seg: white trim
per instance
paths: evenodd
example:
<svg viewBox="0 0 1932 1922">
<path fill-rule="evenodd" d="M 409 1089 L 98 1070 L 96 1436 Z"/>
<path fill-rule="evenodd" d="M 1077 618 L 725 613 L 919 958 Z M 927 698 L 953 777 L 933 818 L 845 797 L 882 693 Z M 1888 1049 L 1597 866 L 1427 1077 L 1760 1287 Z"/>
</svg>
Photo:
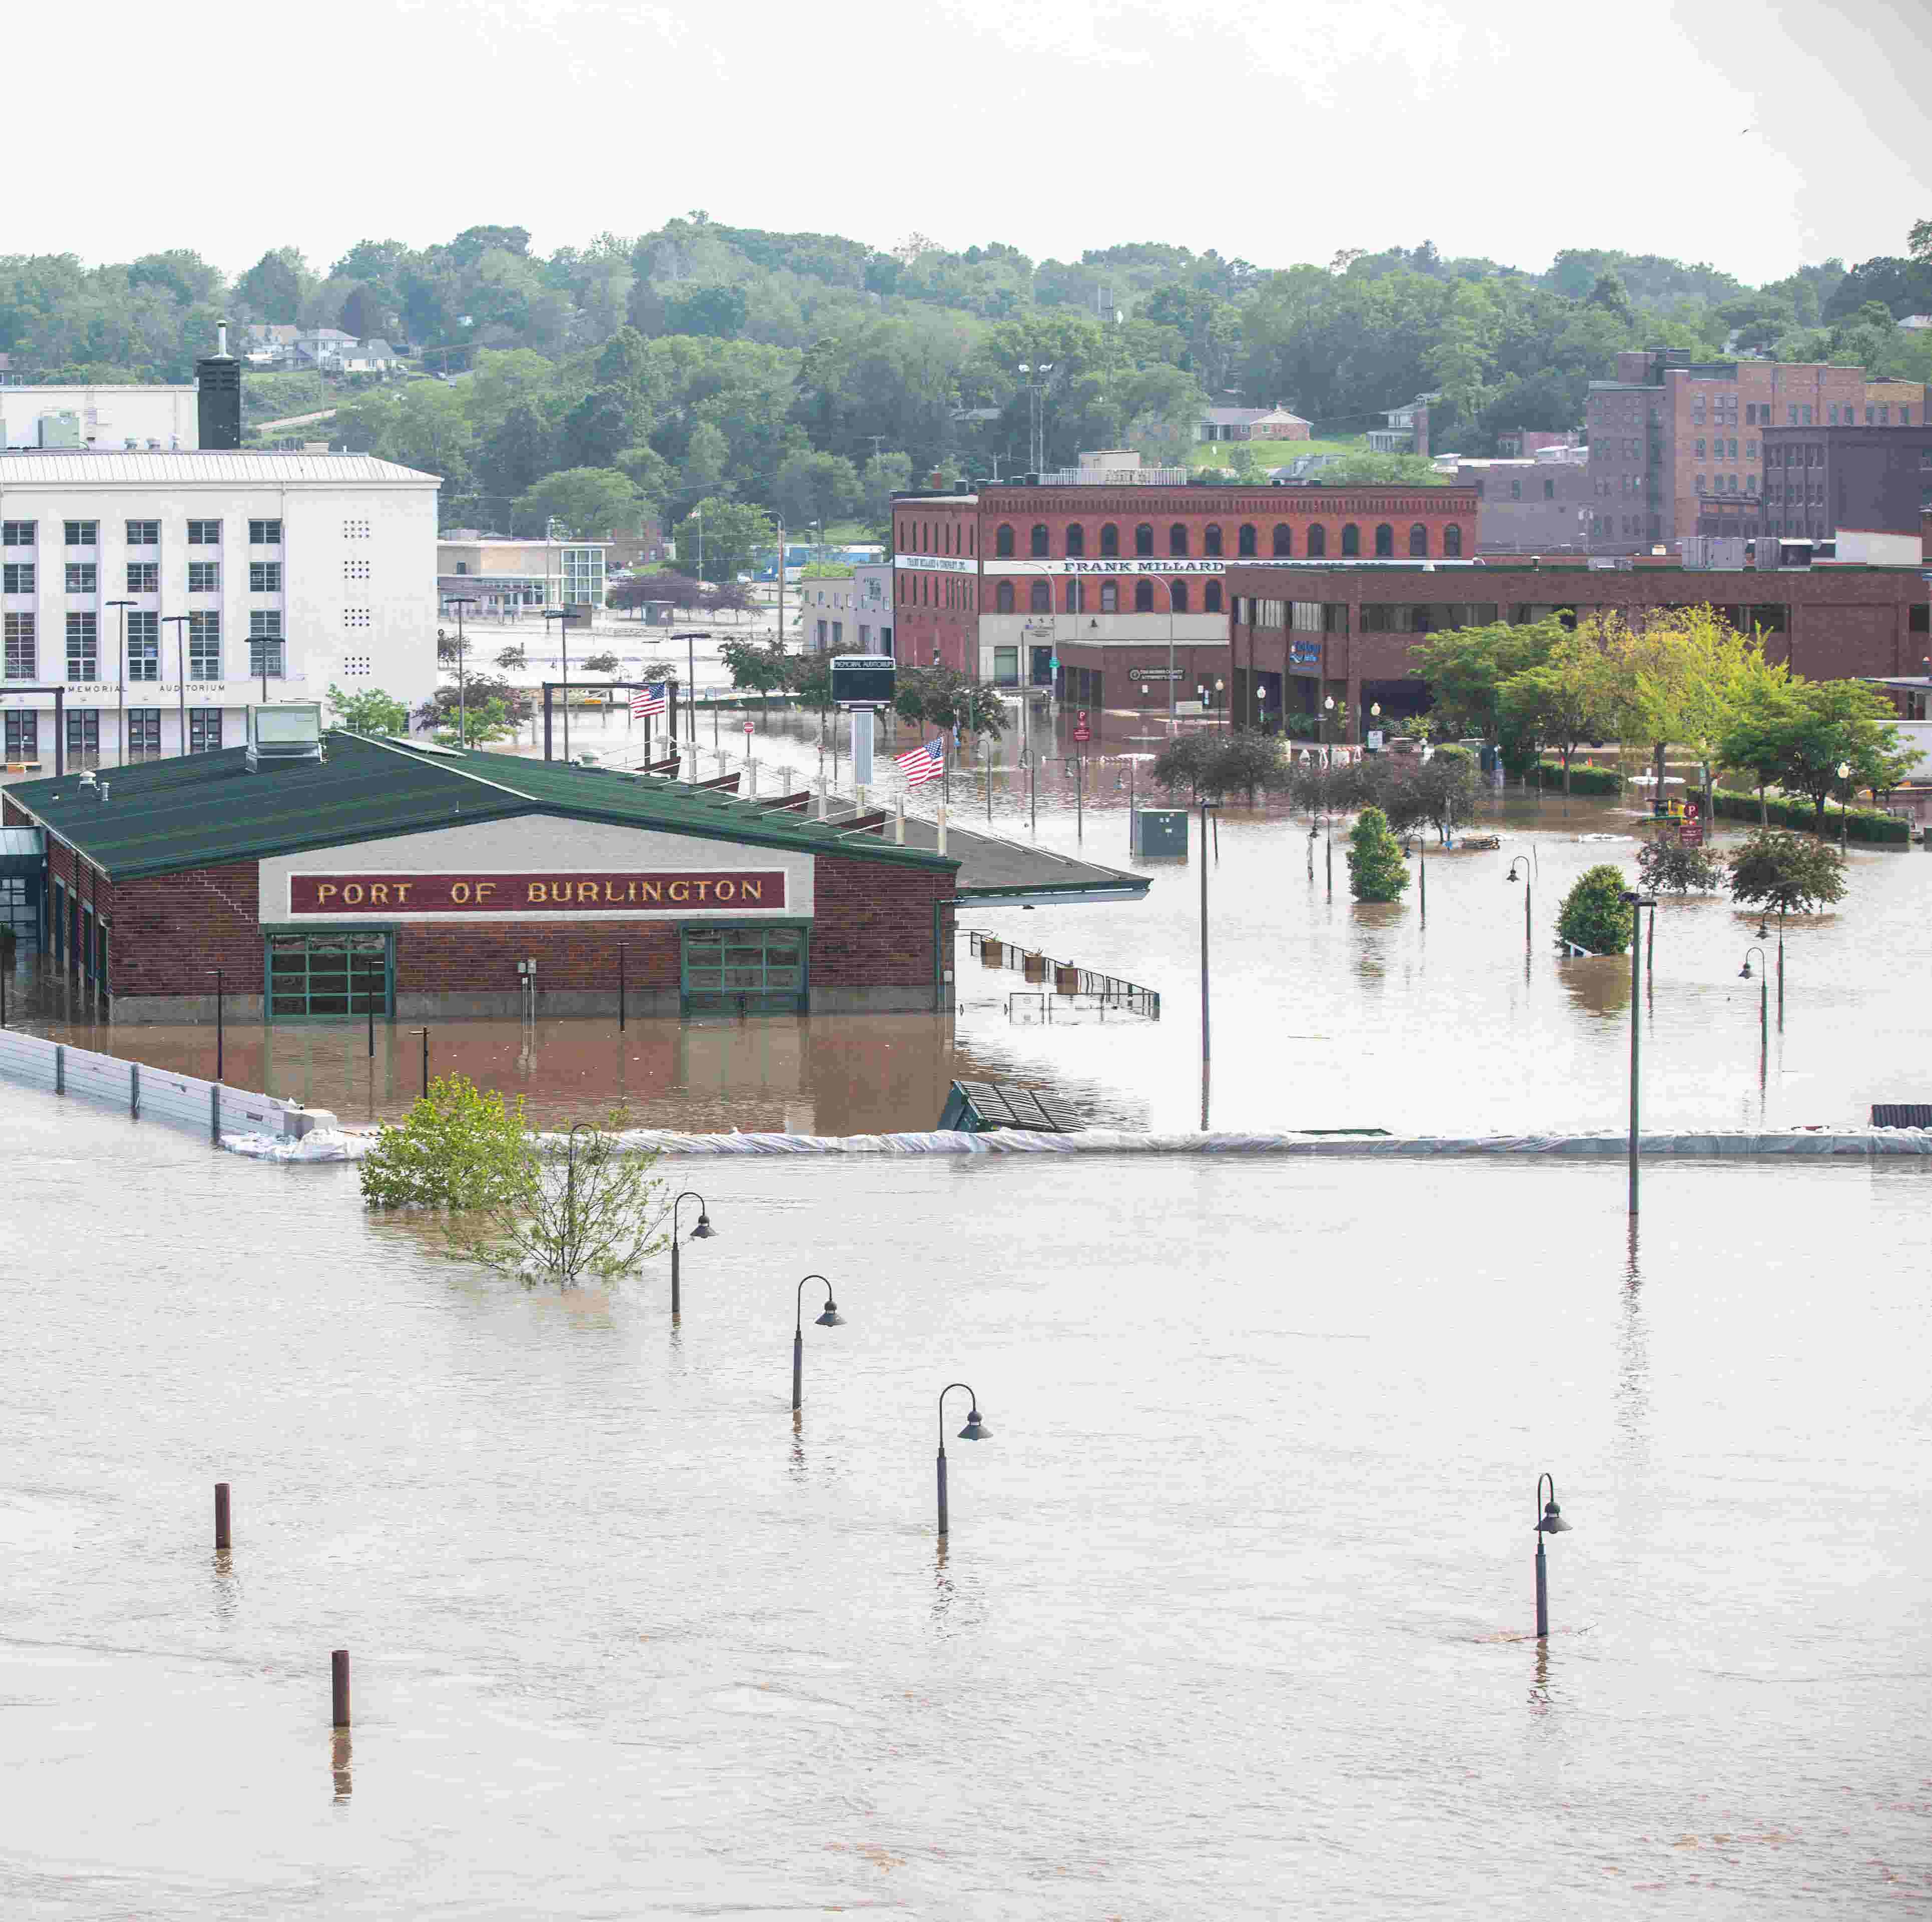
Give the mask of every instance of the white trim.
<svg viewBox="0 0 1932 1922">
<path fill-rule="evenodd" d="M 917 554 L 902 554 L 895 556 L 894 568 L 907 571 L 972 574 L 977 571 L 977 565 L 974 559 Z"/>
</svg>

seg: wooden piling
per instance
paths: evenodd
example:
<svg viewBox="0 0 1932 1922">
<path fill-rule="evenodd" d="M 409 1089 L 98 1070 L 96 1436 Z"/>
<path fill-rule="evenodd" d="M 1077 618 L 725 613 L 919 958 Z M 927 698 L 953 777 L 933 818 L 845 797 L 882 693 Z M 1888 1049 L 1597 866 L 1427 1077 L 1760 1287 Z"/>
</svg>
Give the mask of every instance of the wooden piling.
<svg viewBox="0 0 1932 1922">
<path fill-rule="evenodd" d="M 231 1486 L 225 1482 L 216 1484 L 214 1489 L 214 1510 L 215 1549 L 219 1552 L 228 1552 L 232 1546 L 231 1510 Z"/>
<path fill-rule="evenodd" d="M 341 1731 L 351 1726 L 350 1654 L 347 1650 L 338 1649 L 331 1652 L 332 1722 L 334 1728 Z"/>
</svg>

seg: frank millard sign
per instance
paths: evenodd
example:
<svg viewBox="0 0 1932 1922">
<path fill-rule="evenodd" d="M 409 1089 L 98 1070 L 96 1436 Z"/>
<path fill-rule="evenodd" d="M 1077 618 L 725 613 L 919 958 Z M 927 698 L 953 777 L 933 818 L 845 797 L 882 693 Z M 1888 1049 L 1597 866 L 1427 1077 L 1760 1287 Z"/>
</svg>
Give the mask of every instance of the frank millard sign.
<svg viewBox="0 0 1932 1922">
<path fill-rule="evenodd" d="M 292 916 L 384 913 L 500 915 L 549 912 L 573 914 L 646 910 L 782 910 L 786 904 L 786 877 L 782 871 L 671 871 L 583 874 L 304 874 L 291 876 L 290 910 Z"/>
</svg>

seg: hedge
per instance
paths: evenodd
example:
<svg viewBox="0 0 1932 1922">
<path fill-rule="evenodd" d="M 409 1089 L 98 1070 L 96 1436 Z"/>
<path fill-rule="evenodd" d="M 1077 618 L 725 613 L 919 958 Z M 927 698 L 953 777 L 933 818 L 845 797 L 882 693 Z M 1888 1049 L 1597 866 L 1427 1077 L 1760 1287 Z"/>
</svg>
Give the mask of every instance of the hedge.
<svg viewBox="0 0 1932 1922">
<path fill-rule="evenodd" d="M 1874 844 L 1910 845 L 1912 837 L 1910 822 L 1869 808 L 1849 810 L 1845 824 L 1846 838 Z M 1766 796 L 1763 811 L 1767 825 L 1811 832 L 1816 824 L 1816 811 L 1808 799 Z M 1573 762 L 1571 793 L 1578 795 L 1607 795 L 1621 793 L 1624 779 L 1618 770 Z M 1713 793 L 1714 811 L 1719 817 L 1758 825 L 1761 818 L 1757 794 L 1717 787 Z M 1542 784 L 1546 789 L 1562 789 L 1562 765 L 1545 760 L 1539 764 Z M 1836 835 L 1840 809 L 1828 800 L 1825 816 L 1827 834 Z M 1687 797 L 1699 798 L 1696 787 L 1686 786 Z"/>
<path fill-rule="evenodd" d="M 1578 760 L 1572 763 L 1570 793 L 1578 795 L 1606 795 L 1621 793 L 1624 778 L 1617 769 L 1602 767 Z M 1546 760 L 1539 764 L 1542 787 L 1561 791 L 1564 784 L 1562 764 Z"/>
</svg>

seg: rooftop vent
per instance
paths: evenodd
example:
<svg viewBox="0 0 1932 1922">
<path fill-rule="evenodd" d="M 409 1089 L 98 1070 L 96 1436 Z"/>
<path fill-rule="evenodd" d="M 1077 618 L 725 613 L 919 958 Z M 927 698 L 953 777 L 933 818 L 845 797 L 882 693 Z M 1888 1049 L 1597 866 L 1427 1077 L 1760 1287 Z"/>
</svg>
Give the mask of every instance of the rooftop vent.
<svg viewBox="0 0 1932 1922">
<path fill-rule="evenodd" d="M 319 762 L 322 759 L 320 703 L 292 703 L 250 709 L 249 716 L 249 736 L 246 754 L 247 765 L 253 771 L 295 762 Z"/>
</svg>

